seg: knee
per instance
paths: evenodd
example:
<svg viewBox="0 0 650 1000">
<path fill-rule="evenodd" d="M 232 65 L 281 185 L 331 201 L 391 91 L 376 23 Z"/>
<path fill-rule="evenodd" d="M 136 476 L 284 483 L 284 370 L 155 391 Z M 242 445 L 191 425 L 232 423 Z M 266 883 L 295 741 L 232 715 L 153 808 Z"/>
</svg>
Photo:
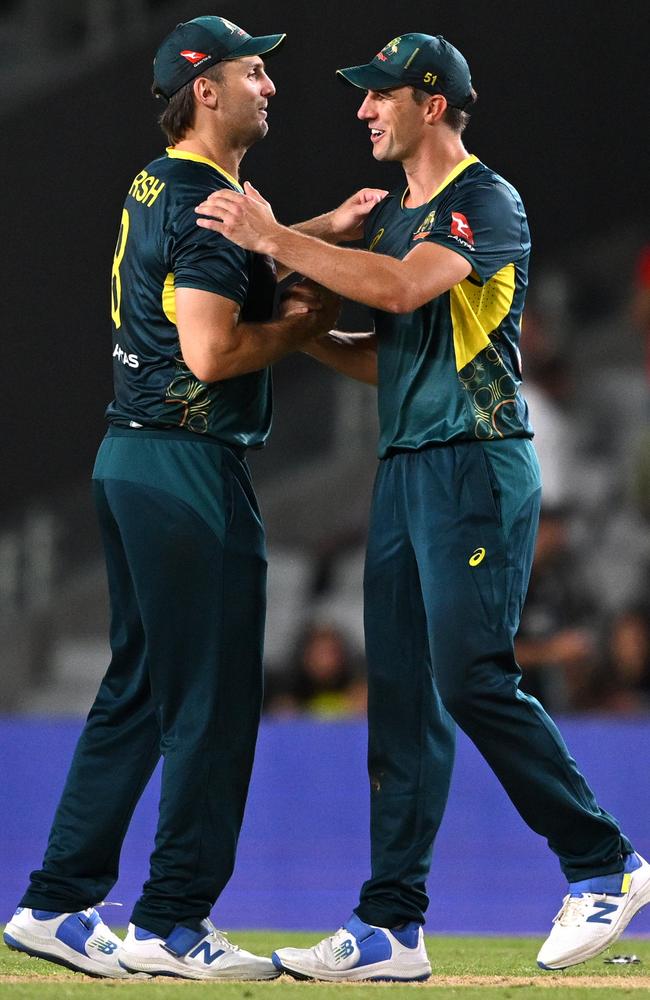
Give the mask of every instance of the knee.
<svg viewBox="0 0 650 1000">
<path fill-rule="evenodd" d="M 438 684 L 439 695 L 446 710 L 457 723 L 470 708 L 475 696 L 465 678 L 452 677 L 446 678 Z"/>
<path fill-rule="evenodd" d="M 477 713 L 484 711 L 486 701 L 490 696 L 491 685 L 489 679 L 480 671 L 465 671 L 457 669 L 444 675 L 438 682 L 438 688 L 441 700 L 446 710 L 459 725 Z"/>
</svg>

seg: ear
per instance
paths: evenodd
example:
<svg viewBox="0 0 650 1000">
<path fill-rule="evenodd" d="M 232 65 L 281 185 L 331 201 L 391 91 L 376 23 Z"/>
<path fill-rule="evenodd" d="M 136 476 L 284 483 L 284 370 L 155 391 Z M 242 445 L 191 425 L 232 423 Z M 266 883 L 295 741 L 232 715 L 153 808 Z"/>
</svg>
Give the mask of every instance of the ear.
<svg viewBox="0 0 650 1000">
<path fill-rule="evenodd" d="M 434 125 L 441 121 L 444 114 L 448 106 L 446 98 L 440 94 L 433 94 L 429 99 L 425 107 L 425 120 L 427 124 Z"/>
<path fill-rule="evenodd" d="M 218 89 L 215 82 L 204 76 L 200 76 L 195 79 L 193 86 L 193 92 L 198 104 L 205 106 L 211 109 L 216 109 L 218 102 Z"/>
</svg>

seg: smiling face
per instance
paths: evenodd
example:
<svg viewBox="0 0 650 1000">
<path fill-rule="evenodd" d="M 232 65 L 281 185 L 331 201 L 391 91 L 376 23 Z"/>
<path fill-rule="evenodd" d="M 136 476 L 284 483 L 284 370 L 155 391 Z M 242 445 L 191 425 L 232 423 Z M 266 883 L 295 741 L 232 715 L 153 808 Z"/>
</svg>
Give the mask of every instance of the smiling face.
<svg viewBox="0 0 650 1000">
<path fill-rule="evenodd" d="M 368 124 L 375 159 L 389 161 L 403 161 L 409 159 L 417 150 L 425 134 L 425 117 L 427 105 L 416 103 L 410 87 L 406 86 L 382 91 L 368 91 L 356 117 Z"/>
<path fill-rule="evenodd" d="M 265 70 L 263 60 L 258 56 L 251 56 L 222 63 L 223 69 L 222 83 L 219 88 L 218 109 L 222 124 L 233 146 L 249 147 L 257 140 L 264 137 L 268 131 L 267 114 L 268 101 L 275 93 L 275 87 Z"/>
</svg>

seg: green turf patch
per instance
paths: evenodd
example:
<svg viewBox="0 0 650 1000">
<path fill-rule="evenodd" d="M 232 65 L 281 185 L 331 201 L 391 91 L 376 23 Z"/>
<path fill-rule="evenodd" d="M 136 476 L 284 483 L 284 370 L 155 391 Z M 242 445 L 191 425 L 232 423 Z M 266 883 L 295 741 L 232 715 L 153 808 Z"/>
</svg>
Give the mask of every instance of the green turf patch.
<svg viewBox="0 0 650 1000">
<path fill-rule="evenodd" d="M 424 984 L 328 984 L 297 982 L 285 977 L 268 983 L 205 983 L 158 978 L 148 981 L 91 980 L 52 964 L 25 956 L 0 945 L 0 997 L 15 1000 L 117 1000 L 179 1000 L 180 991 L 192 990 L 192 995 L 217 996 L 221 1000 L 295 1000 L 358 1000 L 360 990 L 364 993 L 388 990 L 394 1000 L 414 999 L 414 991 L 426 991 L 438 1000 L 582 1000 L 595 991 L 599 1000 L 641 1000 L 650 993 L 650 940 L 624 938 L 610 950 L 610 954 L 636 954 L 643 962 L 638 966 L 605 965 L 601 957 L 562 973 L 545 973 L 534 964 L 541 938 L 427 937 L 427 946 L 433 968 L 432 981 Z M 238 932 L 232 936 L 241 946 L 260 954 L 266 954 L 283 945 L 306 946 L 317 942 L 319 934 L 275 932 Z"/>
</svg>

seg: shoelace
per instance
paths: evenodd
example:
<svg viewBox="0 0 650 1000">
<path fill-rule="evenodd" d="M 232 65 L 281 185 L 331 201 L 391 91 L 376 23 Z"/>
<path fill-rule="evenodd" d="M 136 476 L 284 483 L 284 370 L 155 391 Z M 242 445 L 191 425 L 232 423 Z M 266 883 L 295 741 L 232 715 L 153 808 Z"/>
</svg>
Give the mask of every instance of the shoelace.
<svg viewBox="0 0 650 1000">
<path fill-rule="evenodd" d="M 203 923 L 209 927 L 209 938 L 227 951 L 236 952 L 240 950 L 239 946 L 229 941 L 227 933 L 216 928 L 208 918 Z"/>
<path fill-rule="evenodd" d="M 593 901 L 597 898 L 605 898 L 605 893 L 600 897 L 596 894 L 586 893 L 579 897 L 568 895 L 564 897 L 563 904 L 560 910 L 553 920 L 554 923 L 558 923 L 563 927 L 579 925 L 585 918 L 587 910 L 593 905 Z"/>
</svg>

